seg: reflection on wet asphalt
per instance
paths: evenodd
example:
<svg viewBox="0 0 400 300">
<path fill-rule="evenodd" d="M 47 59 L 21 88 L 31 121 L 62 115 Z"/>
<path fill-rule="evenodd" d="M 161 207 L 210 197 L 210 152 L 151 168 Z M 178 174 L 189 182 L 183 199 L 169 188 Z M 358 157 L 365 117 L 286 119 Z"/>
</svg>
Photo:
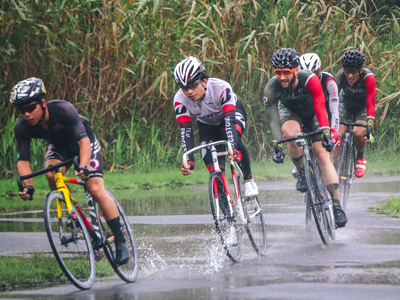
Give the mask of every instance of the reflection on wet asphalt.
<svg viewBox="0 0 400 300">
<path fill-rule="evenodd" d="M 268 242 L 267 256 L 261 258 L 256 255 L 245 234 L 245 245 L 242 260 L 239 264 L 232 264 L 223 251 L 215 232 L 207 200 L 203 204 L 202 213 L 179 215 L 146 215 L 129 217 L 135 233 L 140 257 L 140 271 L 138 281 L 133 284 L 125 284 L 116 277 L 98 280 L 91 291 L 79 291 L 71 285 L 32 291 L 11 292 L 0 294 L 0 298 L 11 298 L 54 299 L 56 294 L 58 299 L 241 299 L 399 299 L 400 271 L 400 223 L 398 219 L 367 212 L 368 208 L 384 202 L 392 195 L 398 195 L 400 177 L 358 179 L 353 186 L 347 211 L 349 222 L 347 226 L 337 231 L 337 240 L 327 247 L 323 245 L 316 231 L 307 232 L 305 228 L 303 195 L 294 191 L 294 182 L 259 183 L 260 197 L 267 222 Z M 34 245 L 35 238 L 43 239 L 43 245 L 47 245 L 46 236 L 39 232 L 27 235 L 22 232 L 0 233 L 1 240 L 25 241 L 25 245 Z M 8 246 L 0 243 L 0 253 L 12 253 L 18 245 L 12 244 Z M 197 189 L 198 197 L 207 197 L 207 192 Z M 26 238 L 31 238 L 32 242 L 26 243 Z M 28 253 L 29 249 L 25 248 L 21 252 Z M 179 206 L 173 210 L 179 212 Z"/>
</svg>

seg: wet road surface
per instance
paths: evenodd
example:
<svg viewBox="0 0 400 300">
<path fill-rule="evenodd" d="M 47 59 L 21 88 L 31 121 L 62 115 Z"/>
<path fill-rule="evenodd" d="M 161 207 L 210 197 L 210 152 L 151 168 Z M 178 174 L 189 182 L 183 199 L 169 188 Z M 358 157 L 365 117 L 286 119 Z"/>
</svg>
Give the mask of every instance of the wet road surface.
<svg viewBox="0 0 400 300">
<path fill-rule="evenodd" d="M 337 231 L 336 240 L 329 246 L 323 245 L 316 231 L 308 233 L 305 229 L 303 195 L 294 191 L 294 182 L 271 182 L 259 184 L 260 196 L 267 223 L 267 255 L 261 258 L 256 255 L 244 234 L 245 245 L 241 263 L 234 264 L 226 257 L 214 231 L 211 215 L 149 216 L 130 217 L 136 237 L 140 258 L 140 269 L 137 283 L 125 284 L 117 277 L 98 279 L 90 291 L 80 291 L 71 285 L 37 290 L 8 292 L 0 294 L 1 299 L 198 299 L 400 299 L 400 220 L 366 211 L 370 208 L 387 201 L 391 195 L 399 196 L 400 177 L 358 179 L 353 185 L 347 211 L 349 222 L 346 227 Z M 49 247 L 45 233 L 0 233 L 1 244 L 0 255 L 25 255 L 31 251 L 47 251 Z M 203 193 L 202 189 L 196 189 L 196 193 Z"/>
</svg>

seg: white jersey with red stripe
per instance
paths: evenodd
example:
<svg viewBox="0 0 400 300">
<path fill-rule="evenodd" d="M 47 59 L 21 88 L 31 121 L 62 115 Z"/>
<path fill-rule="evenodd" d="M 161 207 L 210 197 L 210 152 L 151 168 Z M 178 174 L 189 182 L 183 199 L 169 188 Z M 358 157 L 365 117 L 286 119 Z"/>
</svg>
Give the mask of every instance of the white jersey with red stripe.
<svg viewBox="0 0 400 300">
<path fill-rule="evenodd" d="M 237 97 L 229 83 L 223 80 L 215 78 L 209 78 L 207 82 L 206 90 L 204 98 L 198 101 L 193 101 L 186 97 L 181 89 L 177 92 L 174 98 L 174 107 L 177 120 L 180 125 L 190 122 L 190 116 L 194 116 L 200 122 L 210 125 L 219 125 L 227 114 L 234 113 L 236 108 Z"/>
</svg>

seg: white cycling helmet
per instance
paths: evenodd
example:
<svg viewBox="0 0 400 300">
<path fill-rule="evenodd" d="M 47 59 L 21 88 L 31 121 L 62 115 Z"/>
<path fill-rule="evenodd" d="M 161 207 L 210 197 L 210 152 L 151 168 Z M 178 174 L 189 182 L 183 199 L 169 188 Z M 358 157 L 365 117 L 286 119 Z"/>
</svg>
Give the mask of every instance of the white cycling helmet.
<svg viewBox="0 0 400 300">
<path fill-rule="evenodd" d="M 174 71 L 174 75 L 176 82 L 183 86 L 186 86 L 194 81 L 198 79 L 205 70 L 205 68 L 201 62 L 201 61 L 196 58 L 192 56 L 190 56 L 183 60 L 176 66 Z"/>
<path fill-rule="evenodd" d="M 318 55 L 314 53 L 306 53 L 300 57 L 300 69 L 304 70 L 308 70 L 312 72 L 313 72 L 321 68 L 321 61 Z"/>
</svg>

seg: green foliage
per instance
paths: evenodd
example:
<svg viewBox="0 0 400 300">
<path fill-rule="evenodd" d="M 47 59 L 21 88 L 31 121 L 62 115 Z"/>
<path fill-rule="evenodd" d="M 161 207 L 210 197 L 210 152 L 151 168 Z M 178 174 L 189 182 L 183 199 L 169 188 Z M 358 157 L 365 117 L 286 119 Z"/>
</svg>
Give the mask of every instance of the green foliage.
<svg viewBox="0 0 400 300">
<path fill-rule="evenodd" d="M 390 200 L 387 202 L 386 202 L 375 208 L 374 208 L 369 209 L 378 213 L 385 214 L 389 215 L 393 217 L 400 217 L 400 195 L 398 196 L 391 196 Z"/>
<path fill-rule="evenodd" d="M 41 77 L 46 84 L 49 99 L 64 99 L 73 103 L 81 113 L 89 118 L 104 149 L 107 168 L 150 168 L 179 163 L 180 158 L 177 154 L 180 144 L 172 103 L 177 87 L 172 75 L 175 64 L 188 55 L 195 55 L 202 60 L 209 75 L 229 81 L 244 104 L 249 118 L 245 138 L 253 158 L 260 159 L 270 152 L 270 134 L 261 98 L 263 88 L 273 73 L 270 64 L 271 55 L 278 47 L 293 47 L 300 53 L 315 51 L 321 56 L 324 70 L 335 74 L 340 67 L 340 59 L 344 51 L 353 48 L 361 49 L 367 56 L 366 66 L 375 73 L 378 91 L 377 96 L 378 136 L 383 135 L 383 141 L 391 138 L 390 131 L 379 131 L 386 121 L 394 120 L 398 114 L 398 87 L 400 83 L 400 56 L 398 50 L 400 46 L 400 11 L 396 1 L 354 1 L 292 0 L 282 1 L 204 0 L 140 1 L 125 0 L 109 1 L 65 1 L 7 0 L 0 3 L 0 71 L 1 75 L 0 96 L 6 100 L 13 85 L 23 79 L 33 76 Z M 13 174 L 15 167 L 15 143 L 11 127 L 15 121 L 9 101 L 2 101 L 0 105 L 0 164 L 7 174 Z"/>
</svg>

